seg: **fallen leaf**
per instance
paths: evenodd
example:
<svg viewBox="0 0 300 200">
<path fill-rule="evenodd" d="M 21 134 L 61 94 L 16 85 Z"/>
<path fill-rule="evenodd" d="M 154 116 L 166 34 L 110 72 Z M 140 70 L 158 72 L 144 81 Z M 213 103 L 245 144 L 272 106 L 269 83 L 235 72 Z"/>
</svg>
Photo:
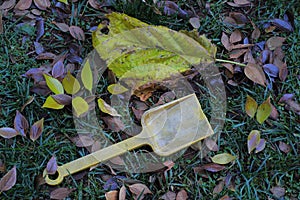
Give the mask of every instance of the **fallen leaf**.
<svg viewBox="0 0 300 200">
<path fill-rule="evenodd" d="M 47 85 L 52 92 L 56 94 L 63 94 L 64 92 L 63 86 L 62 85 L 60 81 L 58 80 L 57 79 L 45 74 L 43 74 L 46 81 Z"/>
<path fill-rule="evenodd" d="M 294 30 L 292 26 L 289 22 L 279 19 L 274 19 L 270 20 L 270 22 L 280 29 L 287 32 L 293 32 Z"/>
<path fill-rule="evenodd" d="M 281 141 L 279 143 L 279 148 L 282 152 L 287 153 L 288 153 L 292 150 L 291 149 L 290 145 L 287 144 Z"/>
<path fill-rule="evenodd" d="M 52 75 L 54 78 L 58 78 L 62 76 L 64 73 L 64 68 L 63 59 L 59 59 L 53 66 L 52 71 Z"/>
<path fill-rule="evenodd" d="M 294 96 L 294 94 L 293 94 L 287 93 L 289 94 L 285 94 L 280 98 L 279 103 L 286 103 L 291 100 L 293 100 Z"/>
<path fill-rule="evenodd" d="M 38 55 L 44 52 L 44 48 L 41 43 L 35 41 L 34 44 L 36 54 Z"/>
<path fill-rule="evenodd" d="M 34 0 L 34 2 L 38 9 L 43 10 L 45 10 L 51 6 L 51 4 L 49 0 Z"/>
<path fill-rule="evenodd" d="M 247 115 L 251 117 L 252 118 L 254 117 L 257 110 L 258 105 L 257 103 L 251 96 L 247 95 L 247 99 L 245 104 L 245 108 Z"/>
<path fill-rule="evenodd" d="M 92 137 L 84 135 L 79 135 L 79 136 L 72 138 L 72 142 L 75 143 L 76 146 L 79 147 L 88 147 L 93 145 L 95 141 L 94 141 Z"/>
<path fill-rule="evenodd" d="M 262 68 L 255 64 L 249 63 L 248 63 L 244 70 L 245 75 L 251 80 L 254 82 L 259 84 L 263 86 L 267 86 L 265 85 L 266 81 L 266 78 L 263 70 L 262 69 Z"/>
<path fill-rule="evenodd" d="M 293 100 L 289 100 L 291 101 L 287 101 L 286 104 L 285 108 L 288 110 L 290 110 L 298 115 L 300 115 L 300 104 L 297 102 Z"/>
<path fill-rule="evenodd" d="M 262 66 L 264 67 L 263 68 L 266 73 L 270 76 L 275 78 L 278 77 L 279 73 L 279 69 L 276 65 L 272 64 L 266 64 Z"/>
<path fill-rule="evenodd" d="M 113 130 L 111 131 L 117 132 L 121 131 L 125 129 L 125 125 L 124 124 L 121 120 L 121 119 L 117 117 L 112 117 L 108 116 L 106 117 L 101 117 L 101 118 L 105 123 L 108 127 L 108 129 Z"/>
<path fill-rule="evenodd" d="M 119 199 L 117 200 L 126 200 L 126 188 L 124 184 L 120 189 L 119 194 Z"/>
<path fill-rule="evenodd" d="M 32 4 L 32 0 L 18 0 L 20 1 L 16 4 L 15 9 L 21 10 L 25 10 L 29 8 L 30 8 L 31 4 Z"/>
<path fill-rule="evenodd" d="M 158 7 L 163 7 L 163 10 L 164 14 L 169 16 L 171 15 L 178 14 L 180 17 L 185 18 L 188 16 L 188 13 L 184 10 L 179 7 L 175 2 L 171 1 L 161 1 L 157 3 Z"/>
<path fill-rule="evenodd" d="M 97 10 L 101 8 L 101 4 L 96 0 L 88 0 L 88 2 L 91 6 L 93 8 Z"/>
<path fill-rule="evenodd" d="M 238 42 L 242 40 L 242 36 L 241 32 L 237 29 L 231 34 L 229 39 L 230 43 L 234 43 Z"/>
<path fill-rule="evenodd" d="M 48 96 L 45 102 L 42 107 L 43 108 L 59 109 L 65 108 L 64 107 L 64 105 L 59 104 L 52 96 Z"/>
<path fill-rule="evenodd" d="M 42 119 L 34 123 L 31 128 L 30 133 L 30 138 L 33 142 L 34 141 L 39 138 L 42 133 L 44 127 L 43 123 L 44 125 L 44 118 L 42 118 Z"/>
<path fill-rule="evenodd" d="M 57 95 L 51 95 L 52 97 L 58 104 L 63 105 L 67 105 L 71 104 L 72 100 L 72 97 L 68 95 L 64 94 L 59 94 Z"/>
<path fill-rule="evenodd" d="M 0 10 L 8 10 L 12 9 L 15 5 L 16 4 L 16 0 L 6 0 L 8 1 L 4 1 L 0 7 Z"/>
<path fill-rule="evenodd" d="M 252 31 L 251 37 L 252 39 L 257 40 L 260 36 L 261 32 L 260 32 L 259 28 L 255 27 L 253 33 Z"/>
<path fill-rule="evenodd" d="M 76 94 L 80 89 L 80 84 L 78 80 L 77 80 L 70 72 L 69 70 L 67 74 L 64 78 L 62 82 L 63 88 L 65 89 L 66 93 L 71 94 Z"/>
<path fill-rule="evenodd" d="M 232 198 L 231 198 L 227 195 L 222 196 L 219 200 L 232 200 Z"/>
<path fill-rule="evenodd" d="M 140 121 L 142 117 L 142 115 L 143 115 L 145 111 L 143 110 L 139 110 L 134 107 L 132 107 L 132 112 L 133 110 L 134 115 L 138 121 Z"/>
<path fill-rule="evenodd" d="M 229 56 L 231 59 L 235 59 L 238 58 L 244 54 L 249 50 L 247 49 L 237 49 L 239 50 L 235 50 L 231 51 Z"/>
<path fill-rule="evenodd" d="M 175 200 L 176 198 L 176 193 L 171 191 L 169 191 L 162 196 L 160 198 L 164 200 Z"/>
<path fill-rule="evenodd" d="M 214 188 L 213 190 L 213 194 L 218 194 L 223 190 L 224 186 L 224 181 L 220 181 Z"/>
<path fill-rule="evenodd" d="M 272 109 L 270 101 L 270 97 L 268 97 L 268 99 L 263 102 L 257 109 L 256 120 L 261 124 L 270 116 Z"/>
<path fill-rule="evenodd" d="M 44 27 L 44 19 L 40 17 L 39 16 L 36 20 L 37 34 L 36 38 L 36 42 L 38 42 L 40 38 L 44 35 L 45 32 Z"/>
<path fill-rule="evenodd" d="M 0 159 L 0 173 L 4 173 L 6 171 L 6 167 L 4 162 Z"/>
<path fill-rule="evenodd" d="M 279 114 L 276 108 L 274 108 L 276 107 L 271 104 L 272 111 L 271 112 L 270 116 L 269 117 L 274 120 L 277 120 L 279 116 Z"/>
<path fill-rule="evenodd" d="M 82 40 L 83 41 L 85 40 L 85 36 L 84 32 L 80 27 L 76 26 L 70 26 L 69 29 L 70 33 L 72 36 L 74 38 L 78 40 Z"/>
<path fill-rule="evenodd" d="M 106 200 L 118 200 L 118 191 L 114 190 L 111 191 L 107 192 L 106 191 L 105 196 Z"/>
<path fill-rule="evenodd" d="M 56 55 L 52 53 L 48 52 L 45 52 L 40 54 L 35 58 L 38 60 L 44 60 L 48 59 L 51 60 L 55 59 Z"/>
<path fill-rule="evenodd" d="M 228 153 L 220 153 L 222 154 L 218 154 L 214 156 L 211 158 L 214 163 L 219 164 L 227 164 L 235 160 L 236 158 L 236 157 Z"/>
<path fill-rule="evenodd" d="M 166 161 L 162 164 L 168 168 L 165 170 L 165 172 L 168 171 L 174 167 L 175 163 L 173 161 L 169 160 Z"/>
<path fill-rule="evenodd" d="M 239 5 L 247 5 L 251 3 L 250 1 L 246 0 L 234 0 L 234 4 L 235 3 Z"/>
<path fill-rule="evenodd" d="M 21 113 L 23 111 L 26 106 L 33 102 L 34 98 L 34 96 L 29 96 L 29 98 L 24 104 L 21 109 Z"/>
<path fill-rule="evenodd" d="M 221 41 L 221 42 L 225 48 L 229 51 L 233 50 L 232 49 L 232 45 L 229 41 L 229 39 L 227 35 L 223 32 L 222 34 Z"/>
<path fill-rule="evenodd" d="M 218 145 L 217 145 L 216 141 L 210 138 L 206 138 L 204 141 L 205 145 L 207 146 L 209 150 L 214 151 L 218 151 L 219 149 Z"/>
<path fill-rule="evenodd" d="M 5 192 L 3 191 L 7 191 L 13 187 L 16 183 L 17 175 L 16 166 L 15 166 L 3 176 L 0 181 L 0 193 Z"/>
<path fill-rule="evenodd" d="M 235 22 L 239 25 L 243 25 L 247 23 L 248 22 L 249 22 L 248 18 L 243 14 L 238 12 L 230 12 L 229 14 L 229 18 L 230 17 L 235 20 Z"/>
<path fill-rule="evenodd" d="M 159 105 L 164 104 L 170 102 L 176 98 L 176 94 L 175 96 L 174 92 L 170 91 L 168 92 L 167 92 L 161 95 L 158 101 L 155 105 Z"/>
<path fill-rule="evenodd" d="M 54 157 L 53 155 L 49 161 L 48 161 L 47 165 L 46 170 L 48 174 L 52 175 L 56 173 L 58 167 L 56 159 L 55 155 Z"/>
<path fill-rule="evenodd" d="M 214 163 L 208 163 L 210 164 L 206 164 L 202 166 L 202 168 L 210 172 L 218 172 L 226 168 L 225 167 L 225 166 Z"/>
<path fill-rule="evenodd" d="M 265 139 L 260 139 L 256 147 L 255 153 L 257 153 L 263 150 L 264 150 L 266 142 Z"/>
<path fill-rule="evenodd" d="M 261 57 L 261 61 L 262 63 L 266 63 L 269 59 L 272 53 L 270 50 L 264 50 L 261 52 L 261 56 L 259 57 Z"/>
<path fill-rule="evenodd" d="M 27 120 L 17 109 L 16 114 L 16 115 L 14 119 L 14 128 L 20 135 L 25 136 L 27 131 L 29 127 L 29 125 Z"/>
<path fill-rule="evenodd" d="M 67 5 L 68 5 L 68 0 L 58 0 L 58 1 L 63 3 Z"/>
<path fill-rule="evenodd" d="M 260 141 L 260 131 L 256 130 L 252 130 L 248 136 L 247 142 L 248 152 L 249 154 L 256 148 Z"/>
<path fill-rule="evenodd" d="M 50 198 L 53 199 L 60 200 L 64 199 L 69 196 L 70 193 L 76 189 L 68 188 L 58 188 L 54 190 L 50 193 Z"/>
<path fill-rule="evenodd" d="M 76 116 L 79 117 L 81 117 L 79 116 L 85 113 L 89 110 L 89 106 L 87 102 L 81 97 L 78 96 L 73 99 L 72 100 L 72 105 Z"/>
<path fill-rule="evenodd" d="M 99 98 L 98 101 L 98 106 L 101 111 L 108 114 L 112 116 L 121 116 L 117 111 L 103 100 L 104 99 Z"/>
<path fill-rule="evenodd" d="M 52 22 L 54 24 L 62 31 L 64 32 L 68 32 L 70 28 L 67 24 L 64 23 Z"/>
<path fill-rule="evenodd" d="M 20 134 L 15 130 L 15 129 L 7 127 L 2 127 L 4 128 L 0 128 L 0 136 L 6 139 L 9 139 L 14 137 Z"/>
<path fill-rule="evenodd" d="M 146 194 L 152 194 L 152 193 L 146 185 L 139 183 L 135 183 L 137 184 L 130 185 L 129 188 L 132 193 L 137 197 L 140 197 L 145 195 Z"/>
<path fill-rule="evenodd" d="M 275 186 L 270 189 L 270 190 L 272 193 L 276 198 L 280 198 L 284 196 L 285 194 L 285 189 L 283 187 L 277 186 Z"/>
<path fill-rule="evenodd" d="M 123 86 L 119 84 L 112 84 L 110 85 L 109 85 L 107 89 L 111 94 L 115 95 L 123 93 L 129 90 Z"/>
<path fill-rule="evenodd" d="M 189 20 L 190 24 L 194 27 L 193 28 L 197 29 L 200 28 L 200 21 L 198 17 L 192 17 L 194 18 L 190 18 Z"/>
<path fill-rule="evenodd" d="M 85 62 L 81 72 L 81 79 L 84 86 L 88 91 L 92 92 L 93 84 L 93 76 L 92 71 L 90 65 L 89 59 L 87 59 L 86 62 Z"/>
<path fill-rule="evenodd" d="M 270 51 L 271 50 L 275 50 L 277 47 L 281 47 L 282 46 L 284 41 L 285 41 L 285 38 L 281 37 L 274 36 L 270 38 L 266 41 L 266 44 Z"/>
<path fill-rule="evenodd" d="M 181 190 L 177 193 L 176 200 L 187 200 L 188 198 L 187 192 L 185 190 Z"/>
</svg>

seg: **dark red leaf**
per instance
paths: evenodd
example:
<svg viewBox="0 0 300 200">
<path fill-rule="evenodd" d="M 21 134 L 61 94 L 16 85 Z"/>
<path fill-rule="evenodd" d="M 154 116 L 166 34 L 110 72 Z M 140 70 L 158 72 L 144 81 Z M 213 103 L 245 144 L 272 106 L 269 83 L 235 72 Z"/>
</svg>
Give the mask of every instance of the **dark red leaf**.
<svg viewBox="0 0 300 200">
<path fill-rule="evenodd" d="M 57 170 L 58 166 L 57 163 L 55 155 L 54 157 L 53 155 L 49 161 L 48 161 L 46 169 L 48 174 L 55 174 Z"/>
<path fill-rule="evenodd" d="M 72 97 L 68 95 L 64 94 L 60 94 L 56 95 L 51 95 L 57 103 L 61 104 L 62 105 L 70 105 L 72 101 Z"/>
<path fill-rule="evenodd" d="M 223 32 L 222 34 L 221 41 L 224 47 L 229 51 L 233 50 L 232 49 L 232 45 L 229 41 L 229 39 L 227 35 Z"/>
<path fill-rule="evenodd" d="M 23 136 L 25 136 L 27 131 L 29 127 L 29 125 L 27 119 L 18 111 L 16 111 L 16 115 L 14 121 L 14 129 Z"/>
<path fill-rule="evenodd" d="M 202 166 L 203 168 L 204 169 L 211 172 L 218 172 L 226 168 L 225 167 L 225 166 L 214 163 L 208 163 L 210 164 L 206 164 Z"/>
<path fill-rule="evenodd" d="M 239 42 L 242 40 L 242 36 L 241 32 L 237 29 L 231 34 L 229 39 L 230 43 L 234 43 Z"/>
<path fill-rule="evenodd" d="M 10 171 L 1 178 L 0 183 L 0 193 L 4 191 L 6 191 L 10 189 L 15 185 L 17 176 L 16 166 L 14 166 Z"/>
</svg>

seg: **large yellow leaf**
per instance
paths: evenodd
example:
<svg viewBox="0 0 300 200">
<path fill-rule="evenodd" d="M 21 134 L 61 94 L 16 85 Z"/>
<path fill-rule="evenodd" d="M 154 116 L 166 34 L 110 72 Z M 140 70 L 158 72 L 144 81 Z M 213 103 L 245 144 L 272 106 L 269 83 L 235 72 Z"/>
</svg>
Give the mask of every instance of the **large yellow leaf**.
<svg viewBox="0 0 300 200">
<path fill-rule="evenodd" d="M 64 105 L 60 105 L 60 104 L 56 102 L 52 96 L 48 96 L 45 102 L 42 107 L 43 108 L 59 109 L 61 109 L 65 106 Z"/>
<path fill-rule="evenodd" d="M 81 97 L 77 96 L 79 97 L 75 97 L 72 101 L 72 105 L 76 115 L 78 117 L 83 114 L 87 112 L 89 108 L 89 106 L 87 102 Z"/>
<path fill-rule="evenodd" d="M 211 158 L 214 163 L 219 164 L 227 164 L 235 160 L 236 158 L 236 157 L 228 153 L 220 153 L 222 154 L 218 154 L 214 156 Z"/>
<path fill-rule="evenodd" d="M 257 109 L 257 112 L 256 117 L 257 121 L 261 124 L 269 117 L 272 111 L 272 106 L 270 102 L 270 97 L 262 103 Z"/>
<path fill-rule="evenodd" d="M 251 97 L 252 96 L 247 95 L 247 99 L 246 101 L 245 108 L 247 115 L 251 117 L 252 118 L 254 117 L 258 106 L 257 102 Z"/>
<path fill-rule="evenodd" d="M 120 84 L 112 84 L 108 86 L 107 90 L 112 94 L 117 95 L 115 94 L 120 94 L 125 92 L 129 90 Z"/>
<path fill-rule="evenodd" d="M 45 74 L 44 73 L 44 77 L 46 81 L 46 83 L 49 88 L 53 93 L 58 94 L 63 94 L 64 92 L 63 86 L 62 85 L 60 81 L 55 78 L 52 77 Z"/>
<path fill-rule="evenodd" d="M 81 72 L 81 79 L 83 84 L 85 88 L 91 92 L 93 87 L 93 76 L 89 60 L 88 58 L 85 62 Z"/>
<path fill-rule="evenodd" d="M 80 89 L 80 84 L 78 80 L 69 72 L 68 72 L 64 79 L 63 78 L 62 84 L 65 90 L 68 94 L 76 94 Z"/>
<path fill-rule="evenodd" d="M 98 106 L 101 111 L 108 114 L 112 116 L 121 116 L 117 111 L 103 100 L 104 99 L 99 98 L 98 101 Z"/>
</svg>

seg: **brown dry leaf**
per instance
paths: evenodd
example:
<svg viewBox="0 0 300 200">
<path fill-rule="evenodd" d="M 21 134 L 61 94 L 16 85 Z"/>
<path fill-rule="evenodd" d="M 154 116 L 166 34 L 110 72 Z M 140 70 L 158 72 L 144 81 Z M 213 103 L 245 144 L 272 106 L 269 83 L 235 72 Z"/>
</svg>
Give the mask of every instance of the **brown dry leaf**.
<svg viewBox="0 0 300 200">
<path fill-rule="evenodd" d="M 105 195 L 106 200 L 118 200 L 118 195 L 119 197 L 118 192 L 119 191 L 113 190 L 112 191 L 106 192 Z"/>
<path fill-rule="evenodd" d="M 70 193 L 76 189 L 70 188 L 58 188 L 54 190 L 50 193 L 50 198 L 53 199 L 60 200 L 64 199 L 69 196 Z"/>
<path fill-rule="evenodd" d="M 130 191 L 134 194 L 135 197 L 142 197 L 139 199 L 143 199 L 143 196 L 146 194 L 152 194 L 152 193 L 146 185 L 139 183 L 134 184 L 129 186 Z"/>
<path fill-rule="evenodd" d="M 23 111 L 26 106 L 33 102 L 34 98 L 34 96 L 29 96 L 29 98 L 24 104 L 21 109 L 21 113 Z"/>
<path fill-rule="evenodd" d="M 27 119 L 18 111 L 16 111 L 16 115 L 14 121 L 14 129 L 19 133 L 21 134 L 19 135 L 25 136 L 27 131 L 29 127 L 29 125 Z"/>
<path fill-rule="evenodd" d="M 295 101 L 291 100 L 289 101 L 287 101 L 287 103 L 285 107 L 287 110 L 291 110 L 292 111 L 298 115 L 300 115 L 300 104 Z"/>
<path fill-rule="evenodd" d="M 49 0 L 34 0 L 34 2 L 38 9 L 39 8 L 41 10 L 45 10 L 51 6 L 51 4 Z"/>
<path fill-rule="evenodd" d="M 233 49 L 239 49 L 251 47 L 256 45 L 252 44 L 235 44 L 237 45 L 233 45 L 232 48 Z"/>
<path fill-rule="evenodd" d="M 292 150 L 291 149 L 290 145 L 287 144 L 281 141 L 279 143 L 279 148 L 282 152 L 287 153 L 288 153 Z"/>
<path fill-rule="evenodd" d="M 266 41 L 266 44 L 270 51 L 271 50 L 275 50 L 277 47 L 281 47 L 282 46 L 284 41 L 285 41 L 285 38 L 281 37 L 274 36 L 270 38 Z"/>
<path fill-rule="evenodd" d="M 119 194 L 119 200 L 126 200 L 126 188 L 124 184 L 120 189 Z"/>
<path fill-rule="evenodd" d="M 254 82 L 259 84 L 263 86 L 266 86 L 266 78 L 264 73 L 261 67 L 255 64 L 249 63 L 248 63 L 244 70 L 244 72 L 247 77 Z"/>
<path fill-rule="evenodd" d="M 42 119 L 34 123 L 31 128 L 30 133 L 30 138 L 33 142 L 34 141 L 40 137 L 43 131 L 44 125 L 44 118 L 42 118 Z"/>
<path fill-rule="evenodd" d="M 227 195 L 225 195 L 218 200 L 232 200 L 232 198 L 231 198 Z"/>
<path fill-rule="evenodd" d="M 206 138 L 204 141 L 205 145 L 207 146 L 209 150 L 214 151 L 218 151 L 219 149 L 218 145 L 217 145 L 216 141 L 210 138 Z"/>
<path fill-rule="evenodd" d="M 139 110 L 134 107 L 132 107 L 132 110 L 137 120 L 140 121 L 142 117 L 142 115 L 143 115 L 145 111 L 143 110 Z"/>
<path fill-rule="evenodd" d="M 168 171 L 174 167 L 175 163 L 173 161 L 169 160 L 166 161 L 162 164 L 168 168 L 165 170 L 165 172 Z"/>
<path fill-rule="evenodd" d="M 118 156 L 116 157 L 115 157 L 109 160 L 110 162 L 116 165 L 125 165 L 125 163 L 123 159 L 119 156 Z"/>
<path fill-rule="evenodd" d="M 270 190 L 272 193 L 276 198 L 280 198 L 284 196 L 285 194 L 285 189 L 283 187 L 277 186 L 275 186 L 270 189 Z"/>
<path fill-rule="evenodd" d="M 72 142 L 75 143 L 76 146 L 79 147 L 85 147 L 92 146 L 94 143 L 93 137 L 92 139 L 90 136 L 83 135 L 79 135 L 79 136 L 72 138 Z"/>
<path fill-rule="evenodd" d="M 232 64 L 228 63 L 222 63 L 221 65 L 223 66 L 231 72 L 231 74 L 234 74 L 234 69 Z"/>
<path fill-rule="evenodd" d="M 234 4 L 233 2 L 227 2 L 227 4 L 233 7 L 246 7 L 251 5 L 251 2 L 250 2 L 246 0 L 234 0 Z"/>
<path fill-rule="evenodd" d="M 241 32 L 237 29 L 231 34 L 229 39 L 230 43 L 234 43 L 239 42 L 242 40 L 242 36 Z"/>
<path fill-rule="evenodd" d="M 51 175 L 56 173 L 58 167 L 56 159 L 55 155 L 54 157 L 53 155 L 49 161 L 48 161 L 46 169 L 47 173 Z"/>
<path fill-rule="evenodd" d="M 10 189 L 15 185 L 17 176 L 16 166 L 15 166 L 3 176 L 0 181 L 0 194 L 4 191 L 6 191 Z"/>
<path fill-rule="evenodd" d="M 14 137 L 20 134 L 15 130 L 15 129 L 7 127 L 2 127 L 4 128 L 0 128 L 0 136 L 6 139 L 9 139 Z"/>
<path fill-rule="evenodd" d="M 59 94 L 57 95 L 51 95 L 56 102 L 61 105 L 70 105 L 72 101 L 72 97 L 68 95 L 64 94 Z"/>
<path fill-rule="evenodd" d="M 177 195 L 176 198 L 176 200 L 187 200 L 188 198 L 187 192 L 184 190 L 180 190 Z"/>
<path fill-rule="evenodd" d="M 192 28 L 198 29 L 200 26 L 200 22 L 198 17 L 192 17 L 194 18 L 190 18 L 189 20 L 190 24 L 194 27 Z"/>
<path fill-rule="evenodd" d="M 48 60 L 46 59 L 52 60 L 56 58 L 56 55 L 52 53 L 48 52 L 45 52 L 40 54 L 35 58 L 38 60 Z"/>
<path fill-rule="evenodd" d="M 176 193 L 171 191 L 169 191 L 162 196 L 160 198 L 164 200 L 175 200 L 176 198 Z"/>
<path fill-rule="evenodd" d="M 226 168 L 225 167 L 225 166 L 214 163 L 209 163 L 204 165 L 203 164 L 202 168 L 210 172 L 218 172 Z"/>
<path fill-rule="evenodd" d="M 274 120 L 277 120 L 279 116 L 279 114 L 277 110 L 274 105 L 271 104 L 271 109 L 272 109 L 271 113 L 269 117 Z"/>
<path fill-rule="evenodd" d="M 223 32 L 222 34 L 221 41 L 224 47 L 229 51 L 233 50 L 232 49 L 232 45 L 229 41 L 229 39 L 227 35 Z"/>
<path fill-rule="evenodd" d="M 74 38 L 78 40 L 82 40 L 83 41 L 85 40 L 85 36 L 84 32 L 80 27 L 76 26 L 70 26 L 69 29 L 70 33 L 72 36 Z"/>
<path fill-rule="evenodd" d="M 6 167 L 4 162 L 0 159 L 0 173 L 4 173 L 6 171 Z"/>
<path fill-rule="evenodd" d="M 231 59 L 235 59 L 238 58 L 244 54 L 249 50 L 247 49 L 237 49 L 239 50 L 235 50 L 231 51 L 229 56 Z"/>
<path fill-rule="evenodd" d="M 67 24 L 63 23 L 59 23 L 54 21 L 54 22 L 51 23 L 55 24 L 61 31 L 65 32 L 68 32 L 70 28 Z"/>
<path fill-rule="evenodd" d="M 158 101 L 155 105 L 159 105 L 164 104 L 170 102 L 176 98 L 175 94 L 173 93 L 175 92 L 170 91 L 168 92 L 167 92 L 161 95 Z"/>
<path fill-rule="evenodd" d="M 52 75 L 54 78 L 58 78 L 62 76 L 64 73 L 64 66 L 63 62 L 64 58 L 60 59 L 53 65 L 52 71 Z"/>
<path fill-rule="evenodd" d="M 238 12 L 230 12 L 229 14 L 229 18 L 230 17 L 235 20 L 235 22 L 239 25 L 243 25 L 247 23 L 248 22 L 249 22 L 248 18 L 243 14 Z"/>
<path fill-rule="evenodd" d="M 25 10 L 29 8 L 30 8 L 31 4 L 32 4 L 32 0 L 18 0 L 20 1 L 16 4 L 15 9 L 21 10 Z"/>
<path fill-rule="evenodd" d="M 261 33 L 259 29 L 260 28 L 254 27 L 254 31 L 252 32 L 251 37 L 252 39 L 257 40 L 260 36 Z"/>
<path fill-rule="evenodd" d="M 2 10 L 0 10 L 0 34 L 4 33 L 3 32 L 3 23 L 2 14 Z"/>
<path fill-rule="evenodd" d="M 216 194 L 218 194 L 223 190 L 225 182 L 223 181 L 221 181 L 214 187 L 213 192 L 214 196 Z"/>
<path fill-rule="evenodd" d="M 91 6 L 92 7 L 97 10 L 101 8 L 101 6 L 97 0 L 88 0 L 88 2 Z"/>
<path fill-rule="evenodd" d="M 16 0 L 6 0 L 8 1 L 4 1 L 0 7 L 0 10 L 8 10 L 12 9 L 15 5 L 16 4 Z"/>
<path fill-rule="evenodd" d="M 114 117 L 106 116 L 108 117 L 104 117 L 100 118 L 105 122 L 105 124 L 109 127 L 107 128 L 115 132 L 118 132 L 125 129 L 125 125 L 124 124 L 119 117 Z"/>
</svg>

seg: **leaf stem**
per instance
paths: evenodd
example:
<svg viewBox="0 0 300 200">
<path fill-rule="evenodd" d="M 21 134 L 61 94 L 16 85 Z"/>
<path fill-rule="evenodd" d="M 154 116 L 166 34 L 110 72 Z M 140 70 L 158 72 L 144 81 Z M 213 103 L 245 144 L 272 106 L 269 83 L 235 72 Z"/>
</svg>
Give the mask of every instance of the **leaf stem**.
<svg viewBox="0 0 300 200">
<path fill-rule="evenodd" d="M 228 60 L 219 59 L 215 59 L 216 62 L 223 62 L 237 65 L 244 67 L 246 67 L 246 64 L 243 64 L 241 63 Z"/>
</svg>

